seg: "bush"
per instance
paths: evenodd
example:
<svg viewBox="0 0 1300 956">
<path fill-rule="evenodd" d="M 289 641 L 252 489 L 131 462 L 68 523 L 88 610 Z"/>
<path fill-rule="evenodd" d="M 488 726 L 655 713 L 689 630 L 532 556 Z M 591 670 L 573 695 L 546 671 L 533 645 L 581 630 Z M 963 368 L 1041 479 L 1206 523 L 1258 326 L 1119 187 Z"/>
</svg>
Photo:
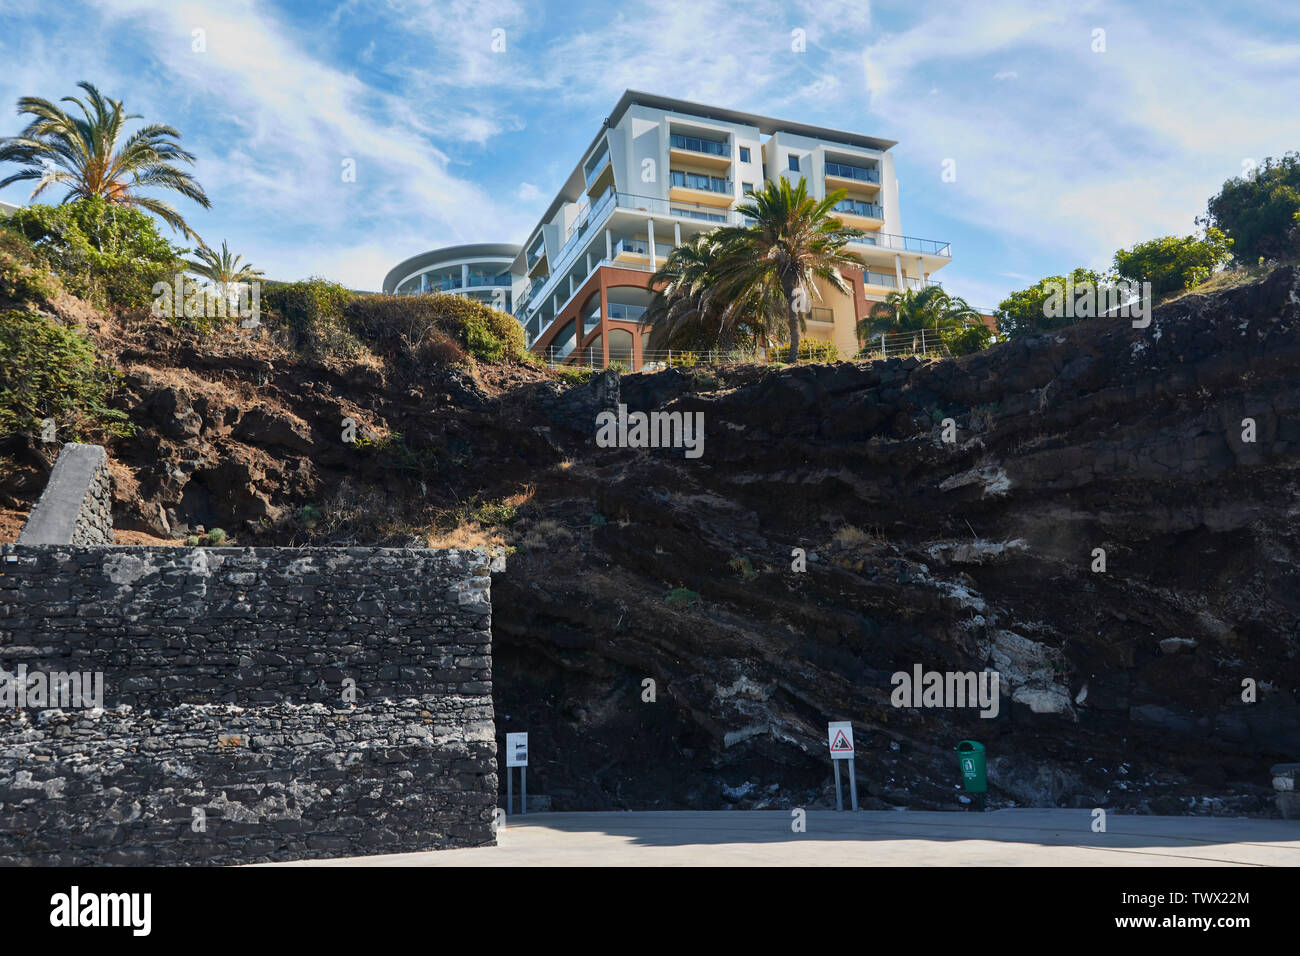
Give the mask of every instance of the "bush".
<svg viewBox="0 0 1300 956">
<path fill-rule="evenodd" d="M 699 358 L 696 352 L 690 351 L 681 351 L 670 355 L 667 364 L 671 367 L 693 367 L 698 364 Z"/>
<path fill-rule="evenodd" d="M 222 528 L 214 528 L 207 532 L 207 538 L 209 543 L 214 546 L 220 546 L 227 538 L 227 534 Z"/>
<path fill-rule="evenodd" d="M 59 292 L 59 283 L 46 267 L 42 265 L 35 251 L 23 235 L 17 232 L 0 230 L 0 298 L 20 303 L 39 303 L 48 301 Z"/>
<path fill-rule="evenodd" d="M 560 380 L 569 385 L 582 385 L 588 383 L 596 373 L 596 369 L 564 366 L 557 366 L 553 370 Z"/>
<path fill-rule="evenodd" d="M 1191 235 L 1183 238 L 1168 236 L 1136 244 L 1131 249 L 1116 251 L 1114 258 L 1115 272 L 1122 278 L 1140 282 L 1150 281 L 1152 296 L 1156 298 L 1192 287 L 1206 280 L 1212 272 L 1227 262 L 1231 256 L 1232 241 L 1217 228 L 1209 227 L 1203 240 Z"/>
<path fill-rule="evenodd" d="M 36 205 L 21 208 L 4 220 L 2 229 L 22 236 L 43 263 L 51 269 L 65 289 L 79 297 L 103 308 L 146 308 L 153 301 L 153 286 L 159 282 L 173 283 L 176 274 L 185 270 L 181 257 L 188 250 L 176 247 L 159 234 L 154 219 L 139 210 L 110 204 L 100 198 L 86 198 L 58 206 Z"/>
<path fill-rule="evenodd" d="M 1067 326 L 1079 320 L 1067 315 L 1048 315 L 1047 302 L 1070 282 L 1077 288 L 1089 282 L 1095 288 L 1103 287 L 1105 280 L 1100 274 L 1092 270 L 1076 268 L 1068 278 L 1062 275 L 1048 276 L 1026 289 L 1014 292 L 999 304 L 996 311 L 999 335 L 1014 337 Z"/>
<path fill-rule="evenodd" d="M 467 297 L 451 294 L 434 293 L 410 295 L 360 295 L 349 302 L 345 310 L 347 321 L 353 331 L 386 352 L 432 364 L 452 364 L 464 361 L 466 351 L 484 361 L 525 361 L 525 337 L 522 327 L 514 318 Z"/>
<path fill-rule="evenodd" d="M 940 331 L 940 338 L 953 355 L 964 355 L 973 353 L 987 348 L 991 341 L 993 335 L 992 330 L 982 323 L 974 323 L 953 329 L 945 329 Z"/>
<path fill-rule="evenodd" d="M 365 350 L 350 329 L 344 315 L 344 310 L 354 297 L 354 293 L 339 284 L 317 277 L 291 283 L 270 282 L 263 284 L 262 307 L 279 317 L 289 335 L 293 347 L 313 357 L 354 358 Z"/>
<path fill-rule="evenodd" d="M 100 364 L 92 342 L 81 334 L 41 315 L 19 311 L 0 312 L 0 435 L 42 433 L 45 419 L 53 420 L 58 440 L 80 440 L 129 435 L 133 431 L 124 412 L 107 407 L 107 401 L 117 380 L 117 372 Z"/>
<path fill-rule="evenodd" d="M 1236 177 L 1225 183 L 1219 194 L 1209 200 L 1207 216 L 1197 220 L 1201 224 L 1217 227 L 1232 241 L 1232 251 L 1238 263 L 1254 266 L 1260 259 L 1284 259 L 1300 255 L 1300 152 L 1289 152 L 1279 160 L 1267 157 L 1250 177 Z"/>
<path fill-rule="evenodd" d="M 833 362 L 839 359 L 838 347 L 832 342 L 805 338 L 800 341 L 798 351 L 798 361 L 803 362 Z M 771 346 L 767 352 L 768 363 L 786 362 L 789 352 L 789 345 Z"/>
<path fill-rule="evenodd" d="M 699 603 L 700 599 L 700 595 L 696 592 L 687 588 L 679 587 L 671 590 L 665 597 L 665 602 L 670 606 L 683 606 L 690 607 Z"/>
</svg>

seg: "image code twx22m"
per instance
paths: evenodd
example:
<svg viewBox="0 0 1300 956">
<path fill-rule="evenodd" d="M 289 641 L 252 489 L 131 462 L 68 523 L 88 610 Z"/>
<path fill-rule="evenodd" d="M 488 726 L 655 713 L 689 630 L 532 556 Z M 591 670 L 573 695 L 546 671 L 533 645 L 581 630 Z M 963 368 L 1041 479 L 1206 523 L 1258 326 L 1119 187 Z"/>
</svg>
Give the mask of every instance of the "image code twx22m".
<svg viewBox="0 0 1300 956">
<path fill-rule="evenodd" d="M 179 916 L 168 890 L 292 888 L 329 870 L 382 909 L 387 874 L 401 867 L 478 868 L 775 868 L 892 867 L 899 897 L 972 867 L 1008 867 L 1022 900 L 1059 901 L 1032 871 L 1102 873 L 1094 919 L 1109 926 L 1248 929 L 1258 896 L 1185 867 L 1272 868 L 1300 865 L 1300 9 L 1289 3 L 1055 2 L 668 2 L 622 9 L 596 3 L 73 0 L 0 6 L 0 232 L 0 875 L 43 888 L 32 924 L 150 933 Z"/>
</svg>

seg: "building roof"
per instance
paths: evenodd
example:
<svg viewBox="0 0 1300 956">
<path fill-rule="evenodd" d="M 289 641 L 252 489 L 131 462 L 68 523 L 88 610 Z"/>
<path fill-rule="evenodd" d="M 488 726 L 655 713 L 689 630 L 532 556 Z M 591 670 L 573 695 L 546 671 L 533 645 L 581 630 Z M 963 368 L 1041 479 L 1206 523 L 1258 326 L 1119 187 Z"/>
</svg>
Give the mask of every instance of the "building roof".
<svg viewBox="0 0 1300 956">
<path fill-rule="evenodd" d="M 630 106 L 639 105 L 711 119 L 756 127 L 764 135 L 780 132 L 788 132 L 806 137 L 858 147 L 883 151 L 897 145 L 896 141 L 820 126 L 729 109 L 711 106 L 634 90 L 625 90 L 607 121 L 608 126 L 616 125 Z"/>
<path fill-rule="evenodd" d="M 518 244 L 502 243 L 477 243 L 437 248 L 418 254 L 403 261 L 388 272 L 383 283 L 384 291 L 389 292 L 394 290 L 397 283 L 410 274 L 439 264 L 459 260 L 480 258 L 514 260 L 522 248 Z"/>
</svg>

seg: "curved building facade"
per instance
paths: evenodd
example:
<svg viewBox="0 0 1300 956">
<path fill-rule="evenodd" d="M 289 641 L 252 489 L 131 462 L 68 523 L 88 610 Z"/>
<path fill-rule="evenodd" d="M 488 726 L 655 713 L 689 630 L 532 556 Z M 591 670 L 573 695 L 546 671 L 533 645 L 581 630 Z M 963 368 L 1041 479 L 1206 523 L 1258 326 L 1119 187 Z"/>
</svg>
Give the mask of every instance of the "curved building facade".
<svg viewBox="0 0 1300 956">
<path fill-rule="evenodd" d="M 384 293 L 408 294 L 426 292 L 447 292 L 469 296 L 502 311 L 513 313 L 512 277 L 510 267 L 522 249 L 518 245 L 502 243 L 482 243 L 446 247 L 425 252 L 407 259 L 388 272 L 383 283 Z"/>
</svg>

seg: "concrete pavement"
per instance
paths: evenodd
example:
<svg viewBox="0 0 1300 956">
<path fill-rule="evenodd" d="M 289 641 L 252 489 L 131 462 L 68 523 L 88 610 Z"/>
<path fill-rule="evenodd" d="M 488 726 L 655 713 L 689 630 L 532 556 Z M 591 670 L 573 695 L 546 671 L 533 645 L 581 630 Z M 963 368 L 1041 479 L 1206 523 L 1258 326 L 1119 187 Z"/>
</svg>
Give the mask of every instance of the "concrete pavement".
<svg viewBox="0 0 1300 956">
<path fill-rule="evenodd" d="M 1300 866 L 1300 821 L 1236 818 L 1107 815 L 1107 833 L 1093 833 L 1091 810 L 1014 809 L 980 812 L 808 811 L 805 833 L 792 833 L 789 811 L 689 811 L 532 814 L 512 817 L 498 833 L 498 846 L 268 865 L 283 866 L 840 866 L 884 865 L 929 866 L 975 865 L 994 866 Z"/>
</svg>

